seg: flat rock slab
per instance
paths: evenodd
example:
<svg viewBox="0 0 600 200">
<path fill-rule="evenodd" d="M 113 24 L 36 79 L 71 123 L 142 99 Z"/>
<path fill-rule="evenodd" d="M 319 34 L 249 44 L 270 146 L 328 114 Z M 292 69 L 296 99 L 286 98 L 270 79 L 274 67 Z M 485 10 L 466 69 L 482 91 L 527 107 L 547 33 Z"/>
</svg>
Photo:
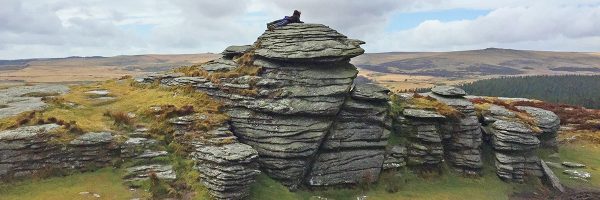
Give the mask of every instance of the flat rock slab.
<svg viewBox="0 0 600 200">
<path fill-rule="evenodd" d="M 44 134 L 61 126 L 54 124 L 46 124 L 42 125 L 30 126 L 21 127 L 14 129 L 2 131 L 0 133 L 0 141 L 1 141 L 24 140 L 33 138 L 40 134 Z"/>
<path fill-rule="evenodd" d="M 0 118 L 15 116 L 21 113 L 29 111 L 38 110 L 44 109 L 46 105 L 42 100 L 41 102 L 41 97 L 30 97 L 26 94 L 39 93 L 45 93 L 50 94 L 54 93 L 61 94 L 68 92 L 69 88 L 65 85 L 39 84 L 41 85 L 27 86 L 18 86 L 12 87 L 5 89 L 0 89 Z"/>
<path fill-rule="evenodd" d="M 232 57 L 234 56 L 243 54 L 250 50 L 253 47 L 250 45 L 233 45 L 228 47 L 221 53 L 221 54 Z"/>
<path fill-rule="evenodd" d="M 291 24 L 277 28 L 273 31 L 267 31 L 262 34 L 256 42 L 256 47 L 255 54 L 259 56 L 280 60 L 295 60 L 328 61 L 339 61 L 351 58 L 363 54 L 364 50 L 359 46 L 365 42 L 358 40 L 350 39 L 325 25 L 320 24 L 298 23 Z"/>
<path fill-rule="evenodd" d="M 588 171 L 577 170 L 567 169 L 569 170 L 564 170 L 563 173 L 568 175 L 572 178 L 582 179 L 586 180 L 591 178 L 591 173 L 587 172 Z"/>
<path fill-rule="evenodd" d="M 571 168 L 584 168 L 587 166 L 585 165 L 580 163 L 572 162 L 562 162 L 561 164 L 566 167 Z"/>
<path fill-rule="evenodd" d="M 462 97 L 466 95 L 466 92 L 463 90 L 459 88 L 450 86 L 436 86 L 431 89 L 431 90 L 433 93 L 444 96 L 455 97 Z"/>
<path fill-rule="evenodd" d="M 389 94 L 390 90 L 382 86 L 374 84 L 356 84 L 352 90 L 351 94 L 353 98 L 358 99 L 365 100 L 384 101 L 388 101 L 389 97 L 388 92 Z"/>
<path fill-rule="evenodd" d="M 84 93 L 88 94 L 102 96 L 106 96 L 111 93 L 109 92 L 111 91 L 105 90 L 90 90 L 92 91 L 88 91 Z"/>
<path fill-rule="evenodd" d="M 418 109 L 404 109 L 403 111 L 403 115 L 408 117 L 421 118 L 438 119 L 442 120 L 447 118 L 435 111 Z"/>
<path fill-rule="evenodd" d="M 69 144 L 74 145 L 84 146 L 89 145 L 94 145 L 111 142 L 113 138 L 111 133 L 107 132 L 90 132 L 92 133 L 87 133 L 78 137 L 70 142 Z"/>
</svg>

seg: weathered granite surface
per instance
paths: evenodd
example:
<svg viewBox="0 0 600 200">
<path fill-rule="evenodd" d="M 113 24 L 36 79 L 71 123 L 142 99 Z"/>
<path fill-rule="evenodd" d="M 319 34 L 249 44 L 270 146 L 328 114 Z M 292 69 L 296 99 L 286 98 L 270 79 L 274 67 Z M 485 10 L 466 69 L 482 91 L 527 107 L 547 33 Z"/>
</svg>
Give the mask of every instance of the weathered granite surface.
<svg viewBox="0 0 600 200">
<path fill-rule="evenodd" d="M 105 166 L 109 165 L 111 160 L 118 152 L 118 145 L 115 143 L 111 134 L 106 132 L 98 133 L 87 133 L 77 137 L 67 144 L 62 144 L 58 142 L 53 142 L 53 136 L 52 131 L 60 127 L 55 124 L 46 124 L 44 125 L 26 126 L 0 132 L 0 178 L 28 176 L 43 170 L 56 169 L 82 169 L 88 167 Z"/>
</svg>

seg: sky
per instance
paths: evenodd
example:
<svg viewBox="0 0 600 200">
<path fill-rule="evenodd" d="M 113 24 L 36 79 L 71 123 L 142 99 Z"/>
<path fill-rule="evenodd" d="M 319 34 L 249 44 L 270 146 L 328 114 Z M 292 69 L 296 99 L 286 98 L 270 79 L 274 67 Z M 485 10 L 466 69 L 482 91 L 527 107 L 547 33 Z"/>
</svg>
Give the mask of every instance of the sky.
<svg viewBox="0 0 600 200">
<path fill-rule="evenodd" d="M 352 38 L 366 41 L 363 47 L 367 52 L 450 51 L 481 49 L 490 47 L 534 50 L 600 52 L 600 0 L 354 0 L 135 0 L 0 0 L 0 59 L 42 58 L 76 56 L 106 56 L 144 54 L 170 54 L 220 52 L 229 45 L 251 44 L 264 32 L 266 23 L 290 14 L 295 9 L 302 11 L 302 20 L 308 23 L 323 23 Z"/>
</svg>

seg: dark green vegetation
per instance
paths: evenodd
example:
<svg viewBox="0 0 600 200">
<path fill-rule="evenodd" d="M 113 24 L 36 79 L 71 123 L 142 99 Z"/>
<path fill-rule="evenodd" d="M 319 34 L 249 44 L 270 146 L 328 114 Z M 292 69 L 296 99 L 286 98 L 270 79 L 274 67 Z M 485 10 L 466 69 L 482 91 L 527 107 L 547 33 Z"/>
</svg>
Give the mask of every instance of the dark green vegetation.
<svg viewBox="0 0 600 200">
<path fill-rule="evenodd" d="M 579 75 L 564 75 L 562 76 L 537 76 L 515 77 L 507 77 L 492 79 L 476 81 L 472 83 L 459 86 L 472 95 L 492 96 L 513 97 L 519 97 L 536 99 L 549 102 L 584 106 L 587 108 L 600 108 L 600 92 L 598 92 L 600 87 L 600 75 L 589 76 Z"/>
</svg>

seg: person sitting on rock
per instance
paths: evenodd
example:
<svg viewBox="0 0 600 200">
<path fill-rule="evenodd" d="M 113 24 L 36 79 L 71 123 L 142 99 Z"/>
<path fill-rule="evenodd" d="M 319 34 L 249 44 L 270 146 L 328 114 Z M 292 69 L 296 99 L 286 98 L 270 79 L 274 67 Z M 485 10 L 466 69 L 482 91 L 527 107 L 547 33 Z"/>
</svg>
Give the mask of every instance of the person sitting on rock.
<svg viewBox="0 0 600 200">
<path fill-rule="evenodd" d="M 290 23 L 305 23 L 301 21 L 300 22 L 300 18 L 301 12 L 295 9 L 292 16 L 286 16 L 282 19 L 271 22 L 267 24 L 267 26 L 268 30 L 272 31 L 273 30 L 276 28 L 284 26 Z"/>
</svg>

